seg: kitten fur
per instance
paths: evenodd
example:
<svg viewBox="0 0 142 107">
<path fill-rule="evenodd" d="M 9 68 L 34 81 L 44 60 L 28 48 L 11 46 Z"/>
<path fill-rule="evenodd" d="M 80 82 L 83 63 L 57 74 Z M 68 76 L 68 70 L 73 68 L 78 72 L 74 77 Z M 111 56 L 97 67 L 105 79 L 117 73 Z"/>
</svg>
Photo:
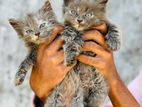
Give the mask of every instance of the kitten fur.
<svg viewBox="0 0 142 107">
<path fill-rule="evenodd" d="M 16 73 L 15 80 L 15 85 L 21 85 L 23 82 L 28 71 L 33 67 L 36 62 L 37 56 L 37 51 L 40 44 L 46 42 L 48 39 L 50 35 L 50 33 L 55 25 L 57 24 L 55 16 L 51 6 L 48 0 L 47 0 L 42 8 L 35 13 L 31 13 L 27 14 L 27 16 L 23 18 L 19 19 L 9 19 L 9 22 L 15 30 L 20 38 L 24 41 L 27 48 L 28 48 L 29 52 L 27 56 L 21 64 L 20 64 L 18 72 Z"/>
<path fill-rule="evenodd" d="M 65 58 L 64 62 L 66 66 L 69 66 L 76 63 L 76 66 L 67 74 L 65 78 L 60 84 L 56 86 L 51 94 L 47 98 L 44 107 L 100 107 L 108 93 L 108 88 L 106 80 L 99 73 L 95 68 L 76 61 L 76 57 L 81 53 L 93 56 L 94 58 L 95 54 L 90 52 L 82 52 L 81 49 L 84 43 L 82 38 L 82 34 L 87 30 L 93 29 L 91 27 L 97 26 L 103 23 L 106 23 L 108 27 L 108 31 L 106 37 L 105 35 L 106 42 L 111 50 L 118 50 L 120 47 L 120 35 L 117 27 L 109 22 L 106 17 L 106 12 L 105 7 L 106 9 L 107 0 L 88 0 L 86 3 L 86 0 L 64 0 L 64 4 L 63 8 L 65 23 L 65 29 L 62 34 L 62 38 L 65 42 L 63 49 L 65 54 Z M 50 34 L 52 24 L 56 23 L 52 9 L 49 3 L 45 4 L 41 10 L 42 12 L 36 14 L 28 15 L 26 19 L 22 20 L 16 20 L 10 19 L 10 23 L 18 33 L 20 38 L 22 38 L 25 42 L 25 43 L 29 50 L 29 54 L 25 60 L 22 63 L 16 75 L 16 85 L 20 85 L 24 80 L 25 76 L 27 72 L 36 62 L 37 50 L 40 43 L 46 42 Z M 43 35 L 35 36 L 40 34 L 36 31 L 40 19 L 41 19 L 49 23 L 45 24 L 49 26 L 39 33 Z M 28 36 L 26 33 L 28 30 Z M 30 32 L 32 28 L 32 33 Z M 35 30 L 33 34 L 33 29 Z"/>
<path fill-rule="evenodd" d="M 120 39 L 120 33 L 116 26 L 107 20 L 106 15 L 106 7 L 108 0 L 64 0 L 63 10 L 64 16 L 65 21 L 64 22 L 65 28 L 62 34 L 62 39 L 63 39 L 65 43 L 63 48 L 64 50 L 65 56 L 64 65 L 69 66 L 76 63 L 76 66 L 67 74 L 65 78 L 60 84 L 55 87 L 53 91 L 48 97 L 45 103 L 44 107 L 100 107 L 103 103 L 105 99 L 108 94 L 108 90 L 109 88 L 107 84 L 107 82 L 104 78 L 99 72 L 98 70 L 91 66 L 76 61 L 76 57 L 80 54 L 86 54 L 95 57 L 95 53 L 87 52 L 82 52 L 81 50 L 84 43 L 83 38 L 82 40 L 82 35 L 85 31 L 90 30 L 94 27 L 100 25 L 104 23 L 106 23 L 108 28 L 108 31 L 105 37 L 104 37 L 109 48 L 113 51 L 119 50 L 121 42 Z"/>
</svg>

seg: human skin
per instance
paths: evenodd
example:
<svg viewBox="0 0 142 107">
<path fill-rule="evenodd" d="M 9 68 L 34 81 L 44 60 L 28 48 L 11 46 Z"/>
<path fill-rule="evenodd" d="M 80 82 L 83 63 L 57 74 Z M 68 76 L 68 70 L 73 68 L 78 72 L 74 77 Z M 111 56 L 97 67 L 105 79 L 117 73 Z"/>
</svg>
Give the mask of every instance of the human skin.
<svg viewBox="0 0 142 107">
<path fill-rule="evenodd" d="M 81 62 L 95 67 L 106 79 L 108 83 L 109 87 L 109 96 L 114 107 L 140 107 L 137 102 L 125 86 L 117 72 L 114 61 L 113 57 L 113 53 L 109 50 L 108 49 L 103 36 L 100 32 L 105 33 L 106 31 L 106 25 L 104 24 L 100 26 L 96 28 L 94 28 L 98 30 L 92 30 L 87 32 L 83 35 L 83 39 L 86 41 L 83 47 L 83 51 L 91 51 L 97 54 L 97 56 L 96 57 L 92 57 L 84 55 L 80 55 L 77 59 Z M 47 44 L 42 44 L 39 49 L 38 52 L 37 64 L 35 65 L 31 74 L 30 83 L 32 89 L 39 98 L 44 102 L 46 97 L 48 97 L 49 94 L 56 85 L 57 85 L 63 80 L 67 73 L 71 70 L 73 66 L 69 67 L 64 66 L 63 62 L 64 60 L 64 54 L 61 48 L 63 46 L 63 42 L 59 36 L 56 40 L 55 37 L 62 32 L 63 28 L 59 26 L 54 28 L 53 32 L 50 39 Z M 89 43 L 88 40 L 92 40 Z"/>
</svg>

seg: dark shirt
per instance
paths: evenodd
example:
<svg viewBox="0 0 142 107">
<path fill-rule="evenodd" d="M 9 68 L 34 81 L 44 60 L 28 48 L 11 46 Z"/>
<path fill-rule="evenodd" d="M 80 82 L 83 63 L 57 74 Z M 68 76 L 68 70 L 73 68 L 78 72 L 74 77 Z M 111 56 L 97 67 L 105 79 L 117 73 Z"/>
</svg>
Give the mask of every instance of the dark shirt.
<svg viewBox="0 0 142 107">
<path fill-rule="evenodd" d="M 44 107 L 44 103 L 36 96 L 34 98 L 33 104 L 34 102 L 34 107 Z"/>
</svg>

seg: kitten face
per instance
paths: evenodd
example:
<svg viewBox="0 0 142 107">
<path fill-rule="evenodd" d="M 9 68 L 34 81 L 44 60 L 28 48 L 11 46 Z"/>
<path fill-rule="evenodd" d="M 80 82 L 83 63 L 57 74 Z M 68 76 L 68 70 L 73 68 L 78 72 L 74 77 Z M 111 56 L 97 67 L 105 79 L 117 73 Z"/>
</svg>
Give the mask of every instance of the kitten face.
<svg viewBox="0 0 142 107">
<path fill-rule="evenodd" d="M 49 27 L 50 29 L 49 21 L 42 17 L 38 17 L 37 15 L 32 14 L 28 15 L 24 20 L 17 20 L 11 19 L 9 20 L 11 25 L 12 25 L 19 35 L 20 37 L 21 38 L 26 41 L 29 42 L 37 43 L 38 44 L 42 42 L 47 39 L 47 35 L 49 35 Z"/>
<path fill-rule="evenodd" d="M 37 44 L 44 42 L 46 39 L 47 41 L 47 39 L 50 34 L 49 34 L 56 20 L 55 18 L 50 4 L 48 0 L 44 5 L 37 13 L 33 14 L 28 14 L 25 18 L 17 20 L 13 19 L 10 19 L 9 22 L 16 31 L 18 33 L 19 37 L 23 39 L 26 42 L 31 42 Z"/>
<path fill-rule="evenodd" d="M 98 3 L 98 0 L 72 0 L 74 1 L 68 0 L 64 0 L 65 4 L 64 9 L 64 15 L 65 21 L 69 23 L 78 30 L 86 30 L 95 26 L 97 26 L 103 23 L 105 19 L 105 12 L 106 2 L 103 2 L 107 0 L 100 0 Z"/>
</svg>

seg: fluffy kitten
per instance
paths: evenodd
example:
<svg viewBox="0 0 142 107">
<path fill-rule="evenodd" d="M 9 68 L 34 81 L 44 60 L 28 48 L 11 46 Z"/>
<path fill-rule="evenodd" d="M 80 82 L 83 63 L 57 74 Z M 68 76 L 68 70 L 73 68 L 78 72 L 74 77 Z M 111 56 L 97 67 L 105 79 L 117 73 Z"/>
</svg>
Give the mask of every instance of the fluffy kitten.
<svg viewBox="0 0 142 107">
<path fill-rule="evenodd" d="M 32 67 L 36 63 L 37 55 L 37 50 L 40 44 L 47 41 L 47 40 L 50 35 L 50 33 L 54 25 L 56 25 L 56 20 L 53 11 L 49 2 L 50 1 L 46 1 L 44 5 L 38 12 L 29 14 L 25 17 L 22 19 L 10 19 L 9 22 L 16 31 L 19 37 L 24 41 L 26 46 L 29 50 L 29 54 L 27 56 L 21 64 L 17 73 L 16 74 L 15 81 L 15 85 L 19 85 L 22 84 L 25 78 L 26 74 Z"/>
<path fill-rule="evenodd" d="M 106 42 L 111 50 L 118 50 L 120 47 L 120 36 L 116 26 L 107 21 L 105 14 L 105 9 L 107 1 L 108 0 L 64 0 L 64 5 L 63 7 L 64 11 L 65 25 L 65 29 L 63 33 L 62 34 L 62 38 L 65 42 L 64 48 L 65 58 L 65 65 L 69 66 L 75 63 L 77 63 L 75 67 L 68 73 L 63 81 L 58 85 L 57 85 L 48 97 L 45 103 L 44 107 L 99 107 L 103 102 L 108 93 L 108 89 L 106 80 L 103 78 L 95 68 L 76 61 L 76 57 L 82 52 L 81 49 L 84 43 L 83 38 L 82 40 L 82 35 L 84 31 L 92 29 L 92 27 L 97 26 L 103 23 L 106 23 L 108 27 L 108 32 L 106 36 L 105 35 Z M 23 81 L 25 77 L 26 73 L 32 65 L 33 66 L 36 62 L 36 57 L 37 51 L 39 44 L 46 41 L 47 40 L 51 30 L 50 28 L 52 28 L 49 20 L 53 18 L 54 19 L 50 22 L 55 21 L 53 13 L 49 15 L 49 11 L 51 8 L 49 9 L 50 4 L 48 3 L 44 6 L 44 10 L 42 7 L 41 11 L 45 10 L 49 10 L 48 11 L 40 12 L 43 14 L 37 15 L 28 15 L 26 19 L 27 20 L 22 21 L 10 20 L 11 25 L 12 25 L 20 36 L 25 42 L 30 51 L 29 53 L 30 53 L 27 57 L 22 63 L 16 77 L 16 84 L 21 84 Z M 37 29 L 40 29 L 39 25 L 40 19 L 41 19 L 47 22 L 45 29 L 40 31 L 40 36 L 37 32 L 36 34 Z M 92 56 L 96 55 L 91 53 L 86 52 L 83 54 L 88 54 Z M 28 28 L 24 26 L 28 26 L 29 30 L 23 30 Z M 32 33 L 31 33 L 31 28 L 33 28 Z M 39 35 L 38 37 L 35 35 Z M 47 12 L 48 14 L 45 13 Z M 41 23 L 40 26 L 42 25 Z"/>
<path fill-rule="evenodd" d="M 64 48 L 65 54 L 65 63 L 66 65 L 70 65 L 76 62 L 75 58 L 81 53 L 80 46 L 81 48 L 83 44 L 82 35 L 85 31 L 90 30 L 94 27 L 102 24 L 106 22 L 108 29 L 107 35 L 104 37 L 109 48 L 113 51 L 119 50 L 120 48 L 121 41 L 120 40 L 120 33 L 116 26 L 107 20 L 106 15 L 106 7 L 108 0 L 64 0 L 64 5 L 63 7 L 64 11 L 64 15 L 66 27 L 65 31 L 63 33 L 62 37 L 65 42 Z M 78 75 L 79 75 L 81 82 L 79 87 L 82 87 L 83 91 L 83 98 L 84 106 L 91 107 L 99 107 L 104 101 L 108 93 L 108 88 L 106 80 L 99 73 L 94 67 L 89 66 L 82 63 L 78 62 L 75 68 L 74 67 L 74 72 Z M 95 55 L 90 52 L 83 52 L 83 54 L 86 54 L 95 57 Z M 73 30 L 72 31 L 72 32 L 69 31 Z"/>
<path fill-rule="evenodd" d="M 79 48 L 77 47 L 82 46 L 82 45 L 81 36 L 83 32 L 91 29 L 96 26 L 106 23 L 108 27 L 108 32 L 106 36 L 105 35 L 106 42 L 109 48 L 114 51 L 119 50 L 120 46 L 120 34 L 116 26 L 108 21 L 106 17 L 106 5 L 108 1 L 109 0 L 87 0 L 89 1 L 81 0 L 72 0 L 74 1 L 68 0 L 64 0 L 65 2 L 63 9 L 64 13 L 65 23 L 65 30 L 63 33 L 63 39 L 66 43 L 65 48 L 63 49 L 67 50 L 64 52 L 74 49 L 73 47 L 71 48 L 73 49 L 69 48 L 69 44 L 74 45 L 73 44 L 79 44 L 79 46 L 77 45 L 76 48 L 77 49 Z M 70 52 L 65 54 L 65 65 L 70 65 L 74 63 L 75 62 L 74 58 L 81 52 L 79 51 L 76 52 L 71 54 Z M 80 36 L 75 36 L 79 33 Z M 81 38 L 76 40 L 75 40 L 76 38 Z M 73 34 L 72 31 L 75 31 Z M 77 43 L 80 41 L 81 43 Z M 70 42 L 75 42 L 73 43 L 72 43 Z"/>
<path fill-rule="evenodd" d="M 81 53 L 81 49 L 83 45 L 84 42 L 82 38 L 82 34 L 86 31 L 91 29 L 96 26 L 106 23 L 108 28 L 108 31 L 106 36 L 104 37 L 109 48 L 114 51 L 119 49 L 120 47 L 120 34 L 116 26 L 112 24 L 107 20 L 106 15 L 106 7 L 108 0 L 64 0 L 63 13 L 64 13 L 65 25 L 65 29 L 62 34 L 62 38 L 65 42 L 64 47 L 65 58 L 64 62 L 66 66 L 69 66 L 77 62 L 76 66 L 67 74 L 65 78 L 53 91 L 48 97 L 45 104 L 45 107 L 100 107 L 101 105 L 104 101 L 108 93 L 108 88 L 107 83 L 106 81 L 98 71 L 93 67 L 76 61 L 76 57 Z M 83 54 L 86 54 L 95 57 L 95 53 L 87 52 L 83 52 Z"/>
</svg>

